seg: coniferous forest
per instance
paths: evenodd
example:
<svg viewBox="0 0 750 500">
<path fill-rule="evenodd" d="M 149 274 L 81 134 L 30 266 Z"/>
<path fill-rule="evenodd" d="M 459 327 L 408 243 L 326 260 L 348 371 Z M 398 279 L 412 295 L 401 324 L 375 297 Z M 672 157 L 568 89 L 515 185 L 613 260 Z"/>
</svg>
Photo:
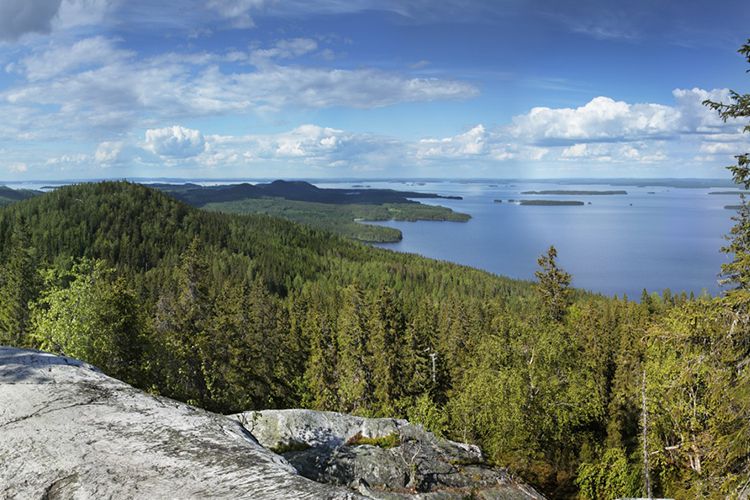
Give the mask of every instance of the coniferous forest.
<svg viewBox="0 0 750 500">
<path fill-rule="evenodd" d="M 554 246 L 539 258 L 536 282 L 514 281 L 465 267 L 377 249 L 274 217 L 212 213 L 190 207 L 161 192 L 127 182 L 103 182 L 65 187 L 0 209 L 0 344 L 38 348 L 82 359 L 138 387 L 217 412 L 229 413 L 254 409 L 298 407 L 407 418 L 443 436 L 480 445 L 493 462 L 506 467 L 550 496 L 608 499 L 646 495 L 686 498 L 744 497 L 750 489 L 750 209 L 743 203 L 726 249 L 734 258 L 722 271 L 729 292 L 720 298 L 696 297 L 669 292 L 610 298 L 570 289 L 571 276 L 558 266 Z M 749 116 L 748 97 L 737 94 L 731 104 L 710 103 L 724 118 Z M 732 172 L 737 183 L 750 188 L 748 156 L 740 156 Z M 750 44 L 742 52 L 750 58 Z"/>
</svg>

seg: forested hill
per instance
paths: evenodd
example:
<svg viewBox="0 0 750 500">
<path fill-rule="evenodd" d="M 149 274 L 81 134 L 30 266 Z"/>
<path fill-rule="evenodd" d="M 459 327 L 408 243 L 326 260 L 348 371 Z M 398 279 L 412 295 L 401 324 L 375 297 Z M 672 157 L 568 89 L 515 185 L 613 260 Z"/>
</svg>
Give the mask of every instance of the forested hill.
<svg viewBox="0 0 750 500">
<path fill-rule="evenodd" d="M 30 190 L 25 189 L 19 190 L 15 190 L 8 187 L 4 185 L 0 185 L 0 207 L 14 202 L 32 197 L 41 193 L 40 191 Z"/>
<path fill-rule="evenodd" d="M 113 376 L 150 391 L 224 413 L 291 406 L 375 416 L 406 417 L 439 434 L 482 445 L 491 461 L 507 466 L 552 497 L 612 498 L 642 496 L 646 456 L 654 495 L 695 498 L 739 491 L 750 475 L 750 380 L 747 369 L 749 325 L 720 299 L 644 294 L 639 303 L 571 291 L 569 275 L 557 267 L 554 248 L 540 258 L 537 284 L 519 282 L 461 266 L 378 249 L 268 216 L 209 213 L 186 205 L 157 190 L 135 184 L 106 182 L 65 187 L 0 209 L 0 344 L 39 348 L 86 360 Z"/>
<path fill-rule="evenodd" d="M 399 191 L 388 189 L 353 188 L 349 189 L 327 188 L 319 188 L 307 182 L 277 180 L 270 183 L 253 185 L 248 183 L 212 186 L 202 186 L 190 183 L 181 185 L 169 184 L 151 184 L 150 186 L 169 193 L 174 197 L 186 202 L 191 205 L 200 207 L 210 203 L 217 203 L 262 198 L 280 198 L 288 200 L 332 204 L 374 204 L 397 203 L 416 203 L 410 199 L 428 199 L 432 198 L 453 199 L 458 198 L 429 193 Z"/>
</svg>

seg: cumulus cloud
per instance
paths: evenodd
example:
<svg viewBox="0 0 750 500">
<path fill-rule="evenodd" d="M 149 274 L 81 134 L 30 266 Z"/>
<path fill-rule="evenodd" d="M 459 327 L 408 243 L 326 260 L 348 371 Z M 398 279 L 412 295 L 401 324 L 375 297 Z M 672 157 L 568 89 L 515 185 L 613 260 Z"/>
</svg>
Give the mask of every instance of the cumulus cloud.
<svg viewBox="0 0 750 500">
<path fill-rule="evenodd" d="M 124 146 L 124 142 L 120 141 L 106 141 L 99 144 L 95 153 L 94 158 L 99 164 L 111 164 L 116 162 L 120 159 Z"/>
<path fill-rule="evenodd" d="M 638 103 L 632 104 L 606 97 L 597 97 L 577 108 L 558 108 L 536 107 L 526 114 L 514 117 L 508 132 L 515 138 L 541 144 L 564 144 L 591 142 L 626 142 L 646 139 L 657 140 L 676 137 L 681 134 L 716 134 L 737 131 L 739 126 L 736 121 L 722 122 L 716 113 L 701 104 L 706 99 L 728 102 L 728 89 L 705 90 L 695 89 L 674 89 L 675 104 Z"/>
<path fill-rule="evenodd" d="M 179 159 L 194 157 L 204 152 L 206 146 L 204 138 L 200 131 L 186 128 L 179 126 L 174 126 L 157 129 L 150 129 L 146 131 L 145 138 L 144 149 L 164 158 Z"/>
<path fill-rule="evenodd" d="M 3 0 L 0 4 L 0 40 L 13 41 L 28 33 L 47 33 L 51 30 L 53 18 L 57 15 L 62 0 Z"/>
<path fill-rule="evenodd" d="M 488 135 L 483 125 L 479 124 L 466 132 L 455 136 L 439 139 L 424 139 L 420 140 L 417 146 L 417 156 L 421 158 L 460 158 L 478 155 L 485 153 L 488 139 Z"/>
<path fill-rule="evenodd" d="M 404 159 L 412 154 L 409 145 L 396 139 L 368 134 L 348 132 L 338 129 L 311 124 L 305 124 L 284 132 L 272 134 L 257 134 L 241 136 L 211 135 L 206 137 L 206 152 L 196 159 L 202 165 L 213 167 L 223 167 L 255 165 L 266 167 L 277 164 L 286 168 L 294 165 L 317 169 L 346 168 L 357 171 L 366 170 L 376 170 L 403 164 Z"/>
<path fill-rule="evenodd" d="M 583 106 L 576 108 L 559 108 L 535 107 L 527 114 L 515 117 L 509 131 L 513 136 L 530 140 L 540 143 L 550 143 L 570 141 L 607 141 L 630 140 L 648 137 L 662 137 L 674 134 L 678 130 L 680 122 L 680 111 L 672 107 L 659 104 L 631 104 L 606 97 L 596 97 Z"/>
</svg>

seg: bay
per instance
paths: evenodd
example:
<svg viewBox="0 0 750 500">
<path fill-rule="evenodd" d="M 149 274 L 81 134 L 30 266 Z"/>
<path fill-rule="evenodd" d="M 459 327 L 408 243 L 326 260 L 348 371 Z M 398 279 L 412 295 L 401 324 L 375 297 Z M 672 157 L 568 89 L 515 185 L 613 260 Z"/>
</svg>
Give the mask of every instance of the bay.
<svg viewBox="0 0 750 500">
<path fill-rule="evenodd" d="M 684 292 L 719 294 L 718 274 L 722 264 L 729 259 L 720 250 L 731 227 L 733 211 L 723 206 L 738 203 L 739 196 L 707 194 L 727 187 L 684 188 L 669 186 L 590 184 L 515 181 L 511 183 L 439 181 L 423 182 L 382 182 L 370 181 L 365 184 L 370 187 L 432 192 L 444 195 L 461 196 L 462 200 L 419 200 L 448 207 L 473 216 L 467 223 L 435 222 L 385 222 L 380 224 L 400 229 L 404 233 L 402 242 L 377 246 L 397 251 L 413 253 L 479 268 L 496 274 L 522 279 L 533 279 L 537 266 L 536 259 L 551 245 L 557 247 L 560 265 L 573 275 L 573 286 L 609 295 L 624 295 L 638 300 L 642 290 L 661 292 L 668 288 L 674 293 Z M 627 195 L 521 195 L 524 190 L 610 190 L 627 190 Z M 509 199 L 581 200 L 584 206 L 522 206 L 508 202 Z M 322 187 L 329 184 L 315 183 Z"/>
</svg>

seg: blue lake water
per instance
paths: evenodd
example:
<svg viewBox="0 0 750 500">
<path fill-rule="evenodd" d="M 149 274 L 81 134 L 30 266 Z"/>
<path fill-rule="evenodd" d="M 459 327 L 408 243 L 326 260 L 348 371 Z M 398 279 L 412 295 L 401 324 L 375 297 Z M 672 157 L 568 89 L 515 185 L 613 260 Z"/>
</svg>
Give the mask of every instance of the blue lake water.
<svg viewBox="0 0 750 500">
<path fill-rule="evenodd" d="M 705 189 L 665 187 L 648 187 L 517 182 L 510 184 L 443 182 L 410 183 L 394 182 L 366 182 L 372 188 L 388 188 L 462 196 L 462 200 L 419 200 L 449 207 L 473 216 L 467 223 L 437 222 L 387 222 L 382 225 L 398 228 L 404 233 L 400 243 L 378 245 L 384 248 L 417 254 L 467 265 L 514 278 L 533 279 L 537 257 L 551 245 L 557 247 L 560 265 L 573 275 L 574 286 L 610 295 L 625 294 L 637 300 L 643 288 L 660 292 L 664 289 L 700 293 L 704 290 L 714 295 L 721 291 L 717 281 L 721 265 L 729 259 L 720 250 L 731 227 L 734 211 L 725 209 L 724 205 L 739 203 L 739 196 L 709 195 L 709 191 L 728 188 Z M 536 195 L 520 195 L 522 190 L 626 190 L 628 195 Z M 582 206 L 524 206 L 508 203 L 508 198 L 578 200 L 592 203 Z M 494 203 L 494 199 L 502 199 L 503 203 Z M 325 186 L 344 186 L 340 183 Z"/>
</svg>

